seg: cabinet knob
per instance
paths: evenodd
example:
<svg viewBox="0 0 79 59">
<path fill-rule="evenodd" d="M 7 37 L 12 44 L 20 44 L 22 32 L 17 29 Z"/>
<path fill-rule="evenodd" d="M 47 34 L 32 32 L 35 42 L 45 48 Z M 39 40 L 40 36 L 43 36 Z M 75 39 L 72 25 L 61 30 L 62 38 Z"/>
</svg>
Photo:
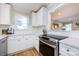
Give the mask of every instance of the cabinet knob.
<svg viewBox="0 0 79 59">
<path fill-rule="evenodd" d="M 67 52 L 69 52 L 69 49 L 67 49 Z"/>
<path fill-rule="evenodd" d="M 58 54 L 61 55 L 61 53 Z"/>
<path fill-rule="evenodd" d="M 27 40 L 29 39 L 24 39 Z"/>
<path fill-rule="evenodd" d="M 18 41 L 20 41 L 19 39 Z"/>
</svg>

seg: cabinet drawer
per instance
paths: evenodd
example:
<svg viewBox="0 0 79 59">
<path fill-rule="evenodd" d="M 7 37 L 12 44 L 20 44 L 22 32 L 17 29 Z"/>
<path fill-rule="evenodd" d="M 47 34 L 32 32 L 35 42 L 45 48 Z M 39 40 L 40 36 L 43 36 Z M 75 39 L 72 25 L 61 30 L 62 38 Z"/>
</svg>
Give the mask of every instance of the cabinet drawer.
<svg viewBox="0 0 79 59">
<path fill-rule="evenodd" d="M 59 54 L 59 56 L 72 56 L 72 55 L 66 52 L 62 51 L 60 51 Z"/>
<path fill-rule="evenodd" d="M 63 51 L 69 54 L 74 55 L 79 55 L 79 49 L 75 48 L 71 46 L 60 43 L 60 47 L 59 50 L 62 51 Z"/>
</svg>

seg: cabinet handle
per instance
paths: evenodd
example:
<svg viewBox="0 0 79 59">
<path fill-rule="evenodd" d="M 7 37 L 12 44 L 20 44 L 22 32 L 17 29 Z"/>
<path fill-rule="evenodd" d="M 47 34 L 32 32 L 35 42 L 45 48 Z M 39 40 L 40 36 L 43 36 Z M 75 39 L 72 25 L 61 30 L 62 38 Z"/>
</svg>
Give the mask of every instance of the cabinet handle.
<svg viewBox="0 0 79 59">
<path fill-rule="evenodd" d="M 61 55 L 61 53 L 58 54 Z"/>
<path fill-rule="evenodd" d="M 27 40 L 29 39 L 24 39 Z"/>
<path fill-rule="evenodd" d="M 69 52 L 69 49 L 67 49 L 67 52 Z"/>
<path fill-rule="evenodd" d="M 20 41 L 19 39 L 18 41 Z"/>
</svg>

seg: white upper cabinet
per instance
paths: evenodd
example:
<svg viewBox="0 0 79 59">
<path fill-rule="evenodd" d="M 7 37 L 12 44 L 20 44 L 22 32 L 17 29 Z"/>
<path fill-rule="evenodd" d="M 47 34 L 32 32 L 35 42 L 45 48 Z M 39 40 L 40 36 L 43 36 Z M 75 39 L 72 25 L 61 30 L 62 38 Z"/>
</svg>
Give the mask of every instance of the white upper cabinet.
<svg viewBox="0 0 79 59">
<path fill-rule="evenodd" d="M 45 26 L 47 23 L 47 18 L 48 20 L 47 16 L 48 18 L 47 14 L 48 16 L 47 12 L 48 13 L 46 8 L 45 7 L 41 7 L 41 8 L 38 12 L 34 14 L 32 12 L 32 26 Z M 34 15 L 35 15 L 35 16 L 34 17 Z"/>
<path fill-rule="evenodd" d="M 36 25 L 37 23 L 37 13 L 33 12 L 32 13 L 32 26 L 38 26 Z"/>
<path fill-rule="evenodd" d="M 47 17 L 47 9 L 44 7 L 42 7 L 37 13 L 38 24 L 39 26 L 46 25 Z"/>
<path fill-rule="evenodd" d="M 7 4 L 0 4 L 0 24 L 10 24 L 10 10 L 11 6 Z"/>
</svg>

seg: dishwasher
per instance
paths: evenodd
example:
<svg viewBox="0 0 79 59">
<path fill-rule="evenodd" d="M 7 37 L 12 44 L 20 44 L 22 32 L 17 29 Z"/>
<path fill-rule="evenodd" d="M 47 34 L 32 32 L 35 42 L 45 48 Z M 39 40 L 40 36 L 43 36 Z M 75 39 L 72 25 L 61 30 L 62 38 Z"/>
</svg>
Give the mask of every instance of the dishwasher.
<svg viewBox="0 0 79 59">
<path fill-rule="evenodd" d="M 7 56 L 7 37 L 0 39 L 0 56 Z"/>
</svg>

